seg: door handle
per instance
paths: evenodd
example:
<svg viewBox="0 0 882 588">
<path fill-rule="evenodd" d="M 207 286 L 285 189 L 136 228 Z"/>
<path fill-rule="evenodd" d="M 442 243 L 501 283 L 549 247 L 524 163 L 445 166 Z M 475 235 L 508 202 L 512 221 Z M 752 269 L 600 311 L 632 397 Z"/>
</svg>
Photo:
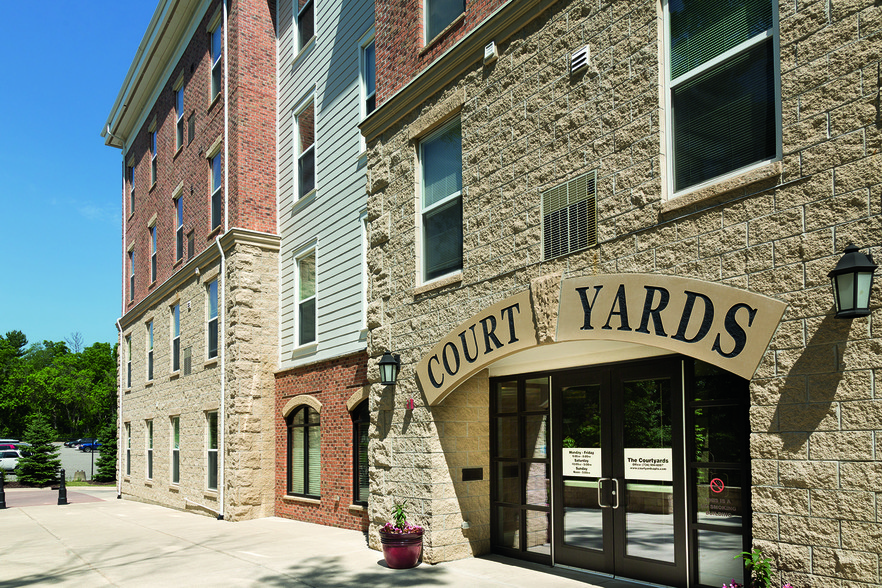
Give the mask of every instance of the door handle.
<svg viewBox="0 0 882 588">
<path fill-rule="evenodd" d="M 610 505 L 606 504 L 607 505 L 603 504 L 602 497 L 602 485 L 605 480 L 612 480 L 612 478 L 598 478 L 597 494 L 598 498 L 598 503 L 601 508 L 610 508 Z"/>
<path fill-rule="evenodd" d="M 613 494 L 615 498 L 615 503 L 612 507 L 614 510 L 619 508 L 620 504 L 619 485 L 619 480 L 616 478 L 609 478 L 614 482 L 615 488 L 614 486 Z"/>
</svg>

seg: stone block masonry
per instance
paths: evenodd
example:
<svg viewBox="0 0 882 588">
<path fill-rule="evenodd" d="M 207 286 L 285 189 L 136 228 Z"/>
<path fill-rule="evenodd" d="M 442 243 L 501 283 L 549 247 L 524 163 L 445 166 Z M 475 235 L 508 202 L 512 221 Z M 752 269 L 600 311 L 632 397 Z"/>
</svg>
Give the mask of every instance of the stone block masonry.
<svg viewBox="0 0 882 588">
<path fill-rule="evenodd" d="M 753 539 L 774 561 L 776 578 L 801 586 L 867 587 L 880 585 L 878 490 L 867 481 L 879 477 L 882 425 L 875 382 L 882 365 L 878 279 L 870 317 L 848 321 L 834 320 L 827 274 L 851 241 L 878 255 L 882 232 L 882 129 L 879 123 L 882 8 L 873 2 L 779 2 L 782 159 L 674 199 L 666 187 L 665 105 L 661 71 L 661 14 L 656 2 L 583 2 L 558 2 L 508 38 L 496 40 L 500 57 L 494 64 L 465 66 L 433 95 L 370 138 L 368 159 L 369 221 L 381 224 L 389 239 L 376 239 L 368 253 L 373 311 L 369 350 L 373 365 L 391 341 L 404 366 L 394 391 L 373 384 L 370 405 L 378 410 L 372 430 L 372 531 L 387 518 L 392 499 L 407 498 L 418 522 L 428 525 L 426 561 L 441 561 L 489 551 L 490 529 L 474 522 L 474 512 L 488 512 L 489 489 L 459 487 L 452 462 L 484 467 L 489 463 L 486 406 L 471 406 L 474 387 L 487 394 L 486 375 L 473 378 L 444 400 L 443 411 L 427 406 L 413 376 L 416 363 L 451 329 L 486 307 L 526 288 L 537 278 L 639 272 L 678 275 L 734 286 L 783 300 L 790 306 L 750 385 Z M 408 132 L 458 94 L 462 94 L 463 264 L 461 279 L 427 288 L 418 280 L 418 140 Z M 557 258 L 544 259 L 540 192 L 579 175 L 597 170 L 598 246 Z M 586 43 L 591 48 L 591 66 L 578 74 L 569 74 L 569 54 Z M 417 409 L 405 410 L 405 399 L 414 396 Z M 473 520 L 469 532 L 460 530 L 461 521 Z M 474 448 L 460 455 L 461 442 Z M 858 529 L 870 539 L 855 541 Z"/>
</svg>

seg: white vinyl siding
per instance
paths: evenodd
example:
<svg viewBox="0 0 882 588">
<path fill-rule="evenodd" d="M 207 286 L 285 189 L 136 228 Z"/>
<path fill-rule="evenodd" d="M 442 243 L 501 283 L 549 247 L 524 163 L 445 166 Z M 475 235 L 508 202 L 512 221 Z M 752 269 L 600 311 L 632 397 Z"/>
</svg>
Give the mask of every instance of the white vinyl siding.
<svg viewBox="0 0 882 588">
<path fill-rule="evenodd" d="M 278 41 L 279 63 L 278 70 L 278 215 L 281 238 L 281 291 L 280 338 L 281 370 L 306 362 L 319 361 L 365 349 L 362 333 L 362 225 L 359 214 L 366 206 L 366 169 L 357 162 L 361 147 L 358 125 L 362 117 L 361 47 L 373 25 L 373 4 L 362 0 L 345 4 L 338 0 L 314 0 L 314 45 L 299 57 L 295 67 L 291 67 L 291 56 L 299 54 L 296 27 L 284 28 Z M 297 260 L 313 241 L 319 245 L 316 249 L 317 282 L 315 344 L 299 345 Z M 298 160 L 302 152 L 296 116 L 311 99 L 313 104 L 315 169 L 314 176 L 316 190 L 301 199 L 298 188 Z M 296 22 L 295 2 L 279 2 L 277 22 Z"/>
</svg>

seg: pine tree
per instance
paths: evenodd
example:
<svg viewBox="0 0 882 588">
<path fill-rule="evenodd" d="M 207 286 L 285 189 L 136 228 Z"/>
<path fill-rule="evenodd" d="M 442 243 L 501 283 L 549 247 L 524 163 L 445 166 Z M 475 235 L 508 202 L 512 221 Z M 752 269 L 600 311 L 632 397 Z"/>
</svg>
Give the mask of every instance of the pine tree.
<svg viewBox="0 0 882 588">
<path fill-rule="evenodd" d="M 115 413 L 109 422 L 102 427 L 98 435 L 98 439 L 101 444 L 100 451 L 100 455 L 97 461 L 97 465 L 98 471 L 93 480 L 103 482 L 115 481 L 117 472 L 117 421 Z"/>
<path fill-rule="evenodd" d="M 52 442 L 57 435 L 50 425 L 47 417 L 42 414 L 35 414 L 30 420 L 24 434 L 24 441 L 30 443 L 32 447 L 27 448 L 29 455 L 19 459 L 16 474 L 18 481 L 25 485 L 40 486 L 45 486 L 57 481 L 61 462 L 58 456 L 59 450 Z"/>
</svg>

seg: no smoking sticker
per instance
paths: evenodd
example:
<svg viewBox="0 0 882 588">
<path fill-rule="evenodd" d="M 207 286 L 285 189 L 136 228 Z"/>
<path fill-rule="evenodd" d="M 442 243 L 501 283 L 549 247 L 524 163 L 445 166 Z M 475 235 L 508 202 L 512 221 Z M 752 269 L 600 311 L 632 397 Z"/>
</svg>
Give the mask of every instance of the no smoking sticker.
<svg viewBox="0 0 882 588">
<path fill-rule="evenodd" d="M 712 491 L 716 493 L 720 493 L 724 490 L 725 486 L 723 481 L 719 478 L 715 478 L 710 481 L 710 487 Z"/>
</svg>

